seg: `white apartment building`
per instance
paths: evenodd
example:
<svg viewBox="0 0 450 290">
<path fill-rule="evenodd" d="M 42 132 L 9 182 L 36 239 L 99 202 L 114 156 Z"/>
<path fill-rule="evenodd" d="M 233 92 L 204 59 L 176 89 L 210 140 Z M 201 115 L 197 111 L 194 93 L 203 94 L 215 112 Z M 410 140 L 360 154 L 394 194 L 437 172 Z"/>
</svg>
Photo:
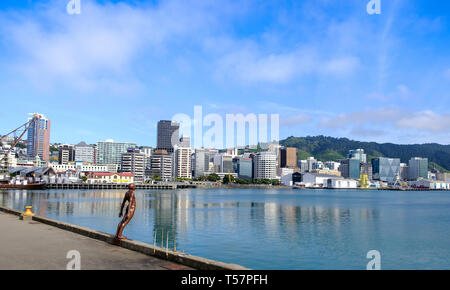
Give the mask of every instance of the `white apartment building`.
<svg viewBox="0 0 450 290">
<path fill-rule="evenodd" d="M 17 167 L 17 160 L 13 151 L 9 152 L 8 156 L 5 158 L 6 153 L 7 153 L 10 148 L 10 146 L 9 145 L 5 145 L 1 148 L 0 149 L 0 168 L 4 168 Z"/>
<path fill-rule="evenodd" d="M 162 180 L 167 181 L 172 179 L 173 165 L 173 155 L 169 155 L 166 150 L 157 150 L 151 157 L 151 174 L 160 177 Z"/>
<path fill-rule="evenodd" d="M 277 175 L 276 174 L 277 164 L 278 164 L 277 160 L 277 156 L 275 152 L 268 151 L 266 152 L 261 152 L 257 153 L 254 160 L 255 160 L 254 169 L 254 175 L 255 179 L 276 179 Z"/>
<path fill-rule="evenodd" d="M 87 162 L 92 164 L 96 163 L 95 157 L 96 153 L 95 155 L 96 148 L 93 147 L 95 146 L 88 145 L 84 142 L 80 142 L 79 144 L 75 145 L 75 161 L 82 162 Z"/>
<path fill-rule="evenodd" d="M 192 150 L 188 147 L 176 147 L 175 149 L 176 165 L 176 177 L 185 178 L 192 178 L 191 161 Z"/>
<path fill-rule="evenodd" d="M 140 150 L 136 148 L 129 148 L 126 153 L 122 153 L 121 167 L 121 171 L 127 173 L 133 173 L 134 176 L 136 180 L 142 180 L 144 177 L 144 172 L 145 154 L 140 152 Z"/>
</svg>

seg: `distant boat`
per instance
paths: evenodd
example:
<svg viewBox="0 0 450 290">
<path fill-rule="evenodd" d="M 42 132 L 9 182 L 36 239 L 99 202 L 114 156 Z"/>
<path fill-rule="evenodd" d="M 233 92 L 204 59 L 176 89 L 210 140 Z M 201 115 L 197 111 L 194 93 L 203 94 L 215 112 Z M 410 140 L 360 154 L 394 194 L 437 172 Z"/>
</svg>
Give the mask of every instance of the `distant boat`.
<svg viewBox="0 0 450 290">
<path fill-rule="evenodd" d="M 44 189 L 45 184 L 41 183 L 33 183 L 29 184 L 24 184 L 26 185 L 20 184 L 0 184 L 0 189 L 14 189 L 31 190 L 40 189 Z"/>
</svg>

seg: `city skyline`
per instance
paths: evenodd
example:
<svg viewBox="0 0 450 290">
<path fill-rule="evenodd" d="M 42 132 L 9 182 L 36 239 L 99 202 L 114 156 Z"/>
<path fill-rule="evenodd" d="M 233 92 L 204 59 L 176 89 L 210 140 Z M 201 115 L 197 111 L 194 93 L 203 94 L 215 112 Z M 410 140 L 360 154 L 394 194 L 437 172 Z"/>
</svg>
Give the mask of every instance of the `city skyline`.
<svg viewBox="0 0 450 290">
<path fill-rule="evenodd" d="M 381 15 L 369 15 L 366 11 L 366 1 L 356 0 L 334 3 L 330 1 L 284 1 L 208 3 L 204 1 L 104 1 L 82 0 L 82 12 L 78 15 L 67 15 L 65 0 L 41 1 L 37 3 L 18 1 L 3 1 L 0 5 L 0 95 L 5 106 L 12 109 L 2 112 L 1 132 L 6 132 L 19 124 L 28 113 L 38 111 L 52 120 L 51 142 L 75 144 L 83 140 L 91 144 L 107 139 L 155 146 L 157 120 L 169 120 L 176 114 L 192 115 L 194 106 L 202 105 L 206 114 L 280 114 L 280 139 L 292 136 L 313 136 L 322 135 L 383 143 L 410 144 L 435 143 L 450 144 L 450 121 L 448 92 L 450 87 L 450 34 L 448 12 L 450 4 L 430 1 L 383 1 Z"/>
</svg>

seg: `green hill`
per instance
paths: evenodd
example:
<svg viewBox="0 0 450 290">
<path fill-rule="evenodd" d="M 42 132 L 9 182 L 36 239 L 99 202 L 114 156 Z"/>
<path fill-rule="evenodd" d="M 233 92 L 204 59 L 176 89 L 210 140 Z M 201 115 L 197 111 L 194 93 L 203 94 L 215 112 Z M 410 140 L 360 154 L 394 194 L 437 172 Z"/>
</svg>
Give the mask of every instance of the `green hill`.
<svg viewBox="0 0 450 290">
<path fill-rule="evenodd" d="M 280 141 L 280 144 L 287 147 L 295 147 L 299 149 L 299 158 L 304 159 L 309 156 L 313 156 L 319 160 L 324 161 L 342 159 L 346 157 L 349 150 L 354 149 L 362 148 L 368 156 L 369 162 L 372 158 L 383 157 L 400 158 L 402 162 L 407 163 L 411 157 L 427 157 L 430 163 L 430 168 L 434 168 L 442 170 L 450 171 L 450 145 L 428 144 L 401 145 L 388 143 L 364 142 L 357 141 L 344 138 L 337 138 L 322 136 L 317 136 L 313 137 L 309 136 L 307 137 L 290 137 L 284 140 Z"/>
</svg>

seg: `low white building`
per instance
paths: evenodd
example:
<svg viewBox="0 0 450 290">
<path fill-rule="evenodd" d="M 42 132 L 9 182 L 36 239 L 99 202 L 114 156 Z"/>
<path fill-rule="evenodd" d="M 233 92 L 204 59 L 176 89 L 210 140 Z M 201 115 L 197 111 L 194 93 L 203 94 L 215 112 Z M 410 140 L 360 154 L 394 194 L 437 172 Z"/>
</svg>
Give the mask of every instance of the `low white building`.
<svg viewBox="0 0 450 290">
<path fill-rule="evenodd" d="M 338 189 L 357 189 L 358 187 L 358 181 L 353 179 L 328 179 L 327 186 L 326 185 L 327 188 Z"/>
<path fill-rule="evenodd" d="M 77 164 L 55 164 L 53 163 L 49 165 L 56 171 L 61 172 L 59 171 L 75 170 L 79 169 L 82 172 L 117 172 L 117 170 L 115 167 L 115 171 L 108 171 L 111 169 L 106 165 L 91 165 L 81 164 L 83 165 Z"/>
<path fill-rule="evenodd" d="M 353 179 L 345 179 L 339 176 L 335 176 L 327 174 L 305 173 L 302 176 L 302 183 L 307 187 L 318 187 L 338 189 L 353 189 L 358 188 L 358 181 Z"/>
</svg>

